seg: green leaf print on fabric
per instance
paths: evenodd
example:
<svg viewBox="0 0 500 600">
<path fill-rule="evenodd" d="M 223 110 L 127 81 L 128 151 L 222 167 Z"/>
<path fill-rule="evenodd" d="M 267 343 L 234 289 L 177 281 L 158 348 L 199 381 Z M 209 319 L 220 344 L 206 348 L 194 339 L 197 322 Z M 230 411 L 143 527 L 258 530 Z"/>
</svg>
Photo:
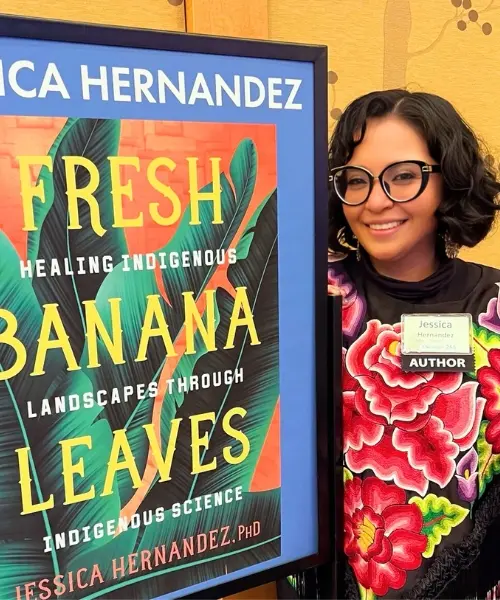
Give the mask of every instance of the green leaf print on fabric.
<svg viewBox="0 0 500 600">
<path fill-rule="evenodd" d="M 479 436 L 477 442 L 477 450 L 479 457 L 479 498 L 483 495 L 487 485 L 491 482 L 494 476 L 500 474 L 500 454 L 493 454 L 492 445 L 488 443 L 485 437 L 485 434 L 488 422 L 484 420 L 481 424 Z"/>
<path fill-rule="evenodd" d="M 344 484 L 345 482 L 353 479 L 353 475 L 352 474 L 348 469 L 344 467 L 343 470 L 343 480 Z"/>
<path fill-rule="evenodd" d="M 473 345 L 475 360 L 475 373 L 468 374 L 472 377 L 475 377 L 475 374 L 482 366 L 489 366 L 488 353 L 491 349 L 500 348 L 500 335 L 496 334 L 485 328 L 473 323 Z"/>
<path fill-rule="evenodd" d="M 376 600 L 377 598 L 378 597 L 374 594 L 373 590 L 364 588 L 362 585 L 358 584 L 358 587 L 360 592 L 360 596 L 361 600 Z"/>
<path fill-rule="evenodd" d="M 435 547 L 440 544 L 443 536 L 449 535 L 452 529 L 464 521 L 470 511 L 458 505 L 452 504 L 446 497 L 438 497 L 434 494 L 430 494 L 422 498 L 417 497 L 411 498 L 409 502 L 417 505 L 422 513 L 424 524 L 421 532 L 427 537 L 427 546 L 423 554 L 423 558 L 430 558 L 434 553 Z"/>
</svg>

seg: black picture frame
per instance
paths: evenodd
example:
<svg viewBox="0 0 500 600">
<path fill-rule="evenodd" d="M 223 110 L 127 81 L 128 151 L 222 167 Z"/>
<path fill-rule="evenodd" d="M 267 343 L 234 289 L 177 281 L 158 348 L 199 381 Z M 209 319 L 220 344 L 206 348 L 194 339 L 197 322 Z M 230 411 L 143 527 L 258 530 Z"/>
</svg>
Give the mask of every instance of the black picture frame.
<svg viewBox="0 0 500 600">
<path fill-rule="evenodd" d="M 328 336 L 327 344 L 330 368 L 328 382 L 328 396 L 331 400 L 330 419 L 329 453 L 332 458 L 330 465 L 330 480 L 332 485 L 330 497 L 330 533 L 333 545 L 331 558 L 330 562 L 319 566 L 317 574 L 317 586 L 320 598 L 345 598 L 344 581 L 345 558 L 344 549 L 344 485 L 343 476 L 344 464 L 342 410 L 342 349 L 343 345 L 342 322 L 342 296 L 338 295 L 334 296 L 329 295 L 327 299 L 328 314 L 327 325 Z"/>
<path fill-rule="evenodd" d="M 316 419 L 317 441 L 318 552 L 298 560 L 217 586 L 207 587 L 204 591 L 185 597 L 194 598 L 219 598 L 274 581 L 300 571 L 320 566 L 334 570 L 338 533 L 335 529 L 338 499 L 335 493 L 335 442 L 333 434 L 334 408 L 340 404 L 335 398 L 339 392 L 338 375 L 332 376 L 332 366 L 342 358 L 337 335 L 330 335 L 332 326 L 341 334 L 338 318 L 332 321 L 332 309 L 327 296 L 327 276 L 328 170 L 327 159 L 328 141 L 327 112 L 327 46 L 297 44 L 150 30 L 5 15 L 0 14 L 0 37 L 158 50 L 308 62 L 313 64 L 314 76 L 314 192 L 315 213 L 314 238 L 315 317 Z"/>
</svg>

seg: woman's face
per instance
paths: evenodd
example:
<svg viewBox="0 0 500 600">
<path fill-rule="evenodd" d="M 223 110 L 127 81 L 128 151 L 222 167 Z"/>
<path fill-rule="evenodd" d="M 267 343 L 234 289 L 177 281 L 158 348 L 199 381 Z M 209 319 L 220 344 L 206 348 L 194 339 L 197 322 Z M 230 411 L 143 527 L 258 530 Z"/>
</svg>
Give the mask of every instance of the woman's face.
<svg viewBox="0 0 500 600">
<path fill-rule="evenodd" d="M 437 222 L 435 213 L 442 199 L 442 180 L 440 175 L 431 173 L 427 186 L 422 194 L 415 199 L 405 203 L 393 202 L 384 192 L 378 180 L 375 182 L 368 200 L 363 204 L 356 206 L 343 205 L 344 214 L 350 227 L 360 244 L 374 260 L 383 263 L 412 258 L 427 259 L 431 256 L 434 260 Z M 416 129 L 400 118 L 392 115 L 386 117 L 368 120 L 363 142 L 357 146 L 348 165 L 366 167 L 374 176 L 378 176 L 385 167 L 395 162 L 409 160 L 419 160 L 431 164 L 436 164 L 428 149 L 426 142 Z"/>
</svg>

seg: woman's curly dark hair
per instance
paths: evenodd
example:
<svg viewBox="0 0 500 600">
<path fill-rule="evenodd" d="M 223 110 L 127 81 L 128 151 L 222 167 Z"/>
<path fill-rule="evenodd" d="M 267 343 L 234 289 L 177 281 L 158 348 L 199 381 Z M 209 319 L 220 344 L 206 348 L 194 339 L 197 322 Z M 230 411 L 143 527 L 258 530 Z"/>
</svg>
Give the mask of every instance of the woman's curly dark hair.
<svg viewBox="0 0 500 600">
<path fill-rule="evenodd" d="M 443 199 L 436 213 L 440 238 L 446 237 L 450 242 L 459 246 L 473 247 L 485 238 L 492 228 L 496 213 L 500 208 L 496 201 L 500 190 L 500 182 L 494 169 L 485 158 L 476 135 L 448 101 L 436 95 L 420 92 L 412 92 L 402 89 L 376 91 L 357 98 L 346 109 L 339 120 L 331 139 L 329 151 L 329 165 L 330 169 L 346 164 L 350 159 L 356 146 L 363 140 L 368 119 L 390 115 L 397 115 L 414 127 L 425 139 L 431 156 L 441 167 L 444 185 Z M 354 238 L 345 218 L 340 200 L 331 185 L 330 198 L 330 220 L 329 245 L 332 250 L 344 252 L 355 245 Z"/>
</svg>

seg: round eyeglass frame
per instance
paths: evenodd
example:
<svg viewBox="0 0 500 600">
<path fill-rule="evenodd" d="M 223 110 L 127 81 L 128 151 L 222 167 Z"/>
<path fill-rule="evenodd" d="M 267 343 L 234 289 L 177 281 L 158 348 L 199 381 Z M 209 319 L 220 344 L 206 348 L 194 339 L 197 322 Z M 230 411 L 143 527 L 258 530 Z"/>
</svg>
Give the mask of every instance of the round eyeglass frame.
<svg viewBox="0 0 500 600">
<path fill-rule="evenodd" d="M 354 165 L 346 165 L 334 168 L 329 172 L 331 173 L 329 179 L 333 184 L 336 194 L 345 205 L 350 206 L 358 206 L 368 201 L 374 186 L 376 180 L 379 181 L 382 189 L 386 195 L 391 201 L 399 203 L 404 203 L 412 201 L 422 194 L 428 184 L 429 180 L 430 174 L 435 173 L 441 173 L 441 169 L 440 165 L 433 164 L 429 164 L 423 161 L 415 160 L 403 160 L 389 164 L 380 172 L 378 176 L 374 176 L 367 168 Z M 390 192 L 386 189 L 383 178 L 386 171 L 400 164 L 413 164 L 420 167 L 422 176 L 420 188 L 413 197 L 403 200 L 397 199 L 391 196 Z M 367 174 L 369 181 L 369 188 L 366 197 L 363 201 L 355 203 L 346 202 L 339 192 L 336 185 L 336 174 L 348 168 L 354 168 L 362 171 Z"/>
</svg>

